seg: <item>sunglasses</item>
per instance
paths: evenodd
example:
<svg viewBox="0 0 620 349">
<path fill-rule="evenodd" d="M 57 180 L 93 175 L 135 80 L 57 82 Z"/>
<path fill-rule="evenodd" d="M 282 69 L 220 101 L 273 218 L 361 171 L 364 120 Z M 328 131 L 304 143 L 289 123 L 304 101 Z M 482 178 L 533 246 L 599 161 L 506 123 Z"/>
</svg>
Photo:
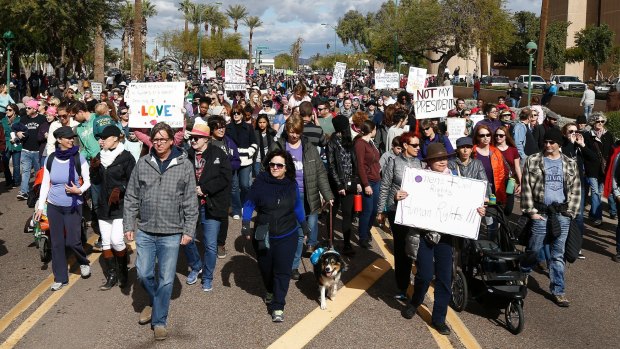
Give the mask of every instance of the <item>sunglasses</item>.
<svg viewBox="0 0 620 349">
<path fill-rule="evenodd" d="M 408 143 L 408 145 L 414 148 L 417 148 L 421 145 L 418 143 Z"/>
<path fill-rule="evenodd" d="M 557 142 L 550 140 L 546 140 L 542 143 L 547 144 L 553 145 L 557 143 Z"/>
<path fill-rule="evenodd" d="M 594 122 L 597 123 L 604 124 L 607 122 L 603 120 L 598 120 Z"/>
<path fill-rule="evenodd" d="M 496 134 L 495 137 L 498 138 L 503 138 L 507 135 L 503 134 Z"/>
<path fill-rule="evenodd" d="M 26 107 L 27 110 L 31 110 L 35 108 L 30 107 Z"/>
<path fill-rule="evenodd" d="M 478 137 L 481 138 L 490 138 L 491 136 L 491 134 L 490 133 L 487 133 L 483 134 L 478 134 Z"/>
<path fill-rule="evenodd" d="M 468 113 L 465 113 L 464 116 L 469 116 L 472 114 Z"/>
<path fill-rule="evenodd" d="M 422 129 L 425 131 L 429 131 L 427 130 L 431 129 L 431 127 L 427 127 Z"/>
<path fill-rule="evenodd" d="M 575 130 L 568 130 L 568 134 L 574 134 L 578 131 Z"/>
<path fill-rule="evenodd" d="M 318 111 L 322 111 L 323 110 L 327 108 L 317 108 Z"/>
<path fill-rule="evenodd" d="M 280 163 L 269 162 L 269 167 L 272 169 L 282 169 L 286 166 L 284 165 L 286 164 Z"/>
<path fill-rule="evenodd" d="M 188 138 L 192 141 L 197 141 L 201 139 L 203 139 L 206 137 L 198 136 L 191 136 Z"/>
<path fill-rule="evenodd" d="M 8 111 L 12 112 L 14 110 L 12 109 L 7 108 L 6 110 L 8 113 Z"/>
<path fill-rule="evenodd" d="M 126 110 L 125 112 L 121 112 L 120 115 L 124 115 L 128 114 L 128 113 Z"/>
</svg>

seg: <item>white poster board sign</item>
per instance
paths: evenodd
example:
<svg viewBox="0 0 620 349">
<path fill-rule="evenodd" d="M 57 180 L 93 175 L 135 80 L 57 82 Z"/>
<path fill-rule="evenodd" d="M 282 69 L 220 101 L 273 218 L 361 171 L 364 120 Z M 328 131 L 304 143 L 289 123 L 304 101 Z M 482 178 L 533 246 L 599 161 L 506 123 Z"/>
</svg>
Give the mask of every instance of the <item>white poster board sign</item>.
<svg viewBox="0 0 620 349">
<path fill-rule="evenodd" d="M 417 90 L 421 90 L 421 89 L 425 88 L 426 77 L 427 69 L 424 68 L 410 67 L 408 77 L 406 88 L 407 93 L 413 93 Z"/>
<path fill-rule="evenodd" d="M 375 89 L 398 89 L 399 87 L 400 78 L 398 72 L 392 72 L 388 73 L 377 74 L 375 77 Z"/>
<path fill-rule="evenodd" d="M 415 109 L 416 119 L 439 118 L 447 116 L 449 110 L 454 109 L 455 105 L 453 94 L 453 86 L 444 86 L 440 87 L 435 87 L 425 88 L 421 90 L 418 90 L 413 93 L 413 98 Z"/>
<path fill-rule="evenodd" d="M 225 87 L 227 91 L 242 91 L 246 89 L 246 73 L 248 61 L 247 59 L 226 59 L 225 62 Z"/>
<path fill-rule="evenodd" d="M 475 127 L 478 122 L 484 119 L 484 115 L 482 114 L 474 114 L 470 115 L 470 120 L 472 121 L 472 125 L 473 125 L 475 129 Z"/>
<path fill-rule="evenodd" d="M 94 98 L 98 100 L 100 99 L 100 95 L 103 89 L 103 84 L 98 82 L 91 82 L 91 87 L 93 94 L 93 98 Z"/>
<path fill-rule="evenodd" d="M 338 62 L 336 62 L 334 69 L 333 80 L 333 84 L 337 85 L 341 85 L 344 81 L 345 74 L 346 70 L 346 63 Z"/>
<path fill-rule="evenodd" d="M 480 225 L 481 218 L 476 209 L 483 206 L 488 182 L 425 170 L 410 168 L 406 168 L 402 181 L 402 189 L 408 193 L 407 198 L 398 202 L 395 223 L 470 239 L 477 239 Z"/>
<path fill-rule="evenodd" d="M 448 137 L 452 145 L 453 149 L 456 149 L 456 140 L 467 135 L 465 134 L 466 128 L 466 119 L 454 117 L 446 118 L 446 124 L 448 133 Z"/>
<path fill-rule="evenodd" d="M 159 122 L 165 122 L 173 128 L 179 128 L 184 126 L 184 116 L 182 108 L 184 107 L 184 90 L 185 86 L 183 82 L 150 82 L 148 83 L 130 83 L 125 92 L 125 99 L 130 108 L 129 111 L 129 128 L 151 128 Z"/>
</svg>

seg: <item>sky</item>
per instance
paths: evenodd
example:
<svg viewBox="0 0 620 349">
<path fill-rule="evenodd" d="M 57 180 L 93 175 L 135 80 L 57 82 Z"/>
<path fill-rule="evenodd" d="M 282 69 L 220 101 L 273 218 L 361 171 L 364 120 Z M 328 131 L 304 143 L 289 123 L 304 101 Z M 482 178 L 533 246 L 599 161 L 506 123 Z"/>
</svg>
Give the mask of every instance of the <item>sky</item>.
<svg viewBox="0 0 620 349">
<path fill-rule="evenodd" d="M 318 53 L 323 54 L 327 53 L 326 43 L 330 43 L 330 54 L 334 49 L 335 30 L 329 26 L 335 26 L 339 18 L 349 10 L 357 10 L 364 14 L 370 11 L 376 11 L 383 1 L 375 0 L 313 0 L 309 1 L 275 0 L 250 1 L 230 0 L 221 0 L 220 10 L 224 13 L 230 4 L 245 4 L 251 16 L 259 16 L 264 25 L 254 30 L 253 46 L 267 46 L 269 50 L 263 50 L 263 58 L 271 58 L 279 53 L 288 52 L 290 46 L 300 35 L 304 40 L 301 57 L 307 58 Z M 148 19 L 147 53 L 152 55 L 155 45 L 155 40 L 158 34 L 166 30 L 177 29 L 181 30 L 184 26 L 183 16 L 178 9 L 178 0 L 151 0 L 158 12 L 157 16 Z M 515 12 L 525 10 L 540 14 L 541 0 L 506 0 L 506 6 L 509 11 Z M 242 45 L 247 48 L 249 35 L 249 30 L 240 23 L 238 31 L 242 34 Z M 352 52 L 352 47 L 346 47 L 337 39 L 336 48 L 337 52 Z M 110 41 L 111 46 L 120 48 L 121 44 L 119 37 Z M 215 3 L 215 1 L 193 0 L 197 3 Z"/>
</svg>

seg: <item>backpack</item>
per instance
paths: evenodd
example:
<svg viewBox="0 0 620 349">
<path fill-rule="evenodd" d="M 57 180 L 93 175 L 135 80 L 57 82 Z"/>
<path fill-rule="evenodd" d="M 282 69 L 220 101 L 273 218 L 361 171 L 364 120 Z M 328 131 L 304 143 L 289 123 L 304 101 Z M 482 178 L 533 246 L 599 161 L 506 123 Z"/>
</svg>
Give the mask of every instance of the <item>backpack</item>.
<svg viewBox="0 0 620 349">
<path fill-rule="evenodd" d="M 55 153 L 51 153 L 47 158 L 46 162 L 45 167 L 41 167 L 35 174 L 35 177 L 33 187 L 28 193 L 27 204 L 29 208 L 34 208 L 39 197 L 40 193 L 40 189 L 44 174 L 44 169 L 46 168 L 50 173 L 53 161 L 55 157 Z M 75 168 L 78 175 L 78 180 L 80 185 L 82 184 L 81 161 L 80 162 L 79 152 L 74 155 L 75 159 Z"/>
</svg>

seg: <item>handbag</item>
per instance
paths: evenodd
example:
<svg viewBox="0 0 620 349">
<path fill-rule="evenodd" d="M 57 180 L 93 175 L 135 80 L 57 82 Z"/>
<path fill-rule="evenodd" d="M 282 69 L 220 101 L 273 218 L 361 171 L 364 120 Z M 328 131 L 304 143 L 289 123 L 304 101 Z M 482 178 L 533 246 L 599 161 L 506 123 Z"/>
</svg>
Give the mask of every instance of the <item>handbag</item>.
<svg viewBox="0 0 620 349">
<path fill-rule="evenodd" d="M 566 261 L 570 263 L 574 263 L 578 257 L 580 251 L 582 246 L 583 237 L 577 223 L 575 219 L 571 219 L 569 230 L 567 238 L 565 245 L 565 252 L 564 257 Z"/>
<path fill-rule="evenodd" d="M 255 227 L 254 236 L 255 239 L 258 243 L 258 249 L 260 250 L 264 250 L 269 249 L 269 224 L 262 224 Z"/>
<path fill-rule="evenodd" d="M 420 234 L 416 231 L 410 228 L 405 238 L 405 249 L 406 255 L 414 261 L 416 261 L 420 242 Z"/>
</svg>

